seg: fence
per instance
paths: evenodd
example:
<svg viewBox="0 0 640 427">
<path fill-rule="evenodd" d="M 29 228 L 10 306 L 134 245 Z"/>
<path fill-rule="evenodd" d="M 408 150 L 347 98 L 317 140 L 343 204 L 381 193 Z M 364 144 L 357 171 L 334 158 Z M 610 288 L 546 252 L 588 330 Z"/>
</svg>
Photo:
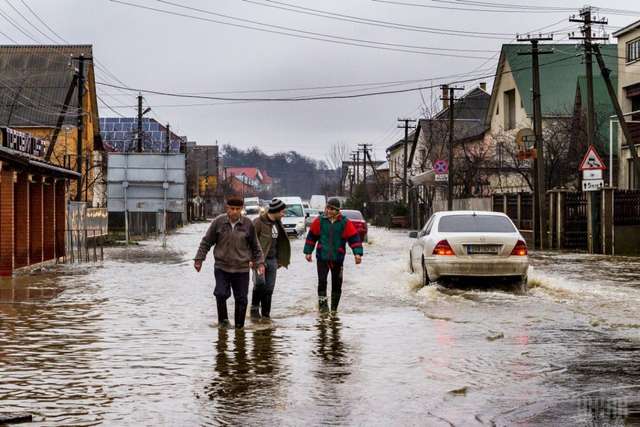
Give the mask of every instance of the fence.
<svg viewBox="0 0 640 427">
<path fill-rule="evenodd" d="M 62 255 L 62 263 L 70 263 L 95 262 L 104 260 L 104 248 L 106 235 L 97 230 L 77 229 L 69 229 L 64 231 L 67 241 L 67 251 Z"/>
</svg>

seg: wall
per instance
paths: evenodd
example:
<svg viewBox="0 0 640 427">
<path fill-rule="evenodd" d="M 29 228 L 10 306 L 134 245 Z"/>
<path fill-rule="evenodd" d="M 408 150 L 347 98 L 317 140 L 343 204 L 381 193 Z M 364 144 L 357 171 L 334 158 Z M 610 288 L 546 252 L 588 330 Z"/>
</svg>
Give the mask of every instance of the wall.
<svg viewBox="0 0 640 427">
<path fill-rule="evenodd" d="M 632 107 L 631 102 L 626 96 L 624 88 L 640 82 L 640 60 L 627 64 L 626 61 L 626 43 L 640 37 L 640 29 L 636 29 L 618 38 L 618 71 L 618 99 L 623 112 L 624 113 L 630 112 Z M 618 187 L 622 189 L 628 189 L 629 178 L 628 177 L 628 161 L 631 157 L 630 151 L 627 149 L 621 150 L 620 159 L 620 166 L 618 176 Z M 624 138 L 621 131 L 619 134 L 619 148 L 623 144 Z M 636 146 L 640 149 L 640 145 Z"/>
</svg>

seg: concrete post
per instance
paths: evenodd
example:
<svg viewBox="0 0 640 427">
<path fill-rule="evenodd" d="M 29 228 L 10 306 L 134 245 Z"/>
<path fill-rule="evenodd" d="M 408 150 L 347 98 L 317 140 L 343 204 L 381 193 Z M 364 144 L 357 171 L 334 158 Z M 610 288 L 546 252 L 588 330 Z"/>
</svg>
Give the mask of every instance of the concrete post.
<svg viewBox="0 0 640 427">
<path fill-rule="evenodd" d="M 564 208 L 566 193 L 562 191 L 559 191 L 556 196 L 557 200 L 556 207 L 556 222 L 557 226 L 556 231 L 556 248 L 559 250 L 563 248 L 564 218 Z"/>
<path fill-rule="evenodd" d="M 30 184 L 30 206 L 29 211 L 30 233 L 30 263 L 34 264 L 42 262 L 43 258 L 43 178 L 39 176 L 33 178 Z"/>
<path fill-rule="evenodd" d="M 14 265 L 14 187 L 16 175 L 15 171 L 3 167 L 0 171 L 0 276 L 12 276 Z"/>
<path fill-rule="evenodd" d="M 586 192 L 587 202 L 587 242 L 588 252 L 593 255 L 594 251 L 594 247 L 593 224 L 593 191 L 588 191 L 590 192 Z"/>
<path fill-rule="evenodd" d="M 556 192 L 548 192 L 545 197 L 549 197 L 549 210 L 548 215 L 549 213 L 548 224 L 549 230 L 548 239 L 546 244 L 549 249 L 554 249 L 554 245 L 555 229 L 557 228 L 557 224 L 555 224 L 554 219 L 556 218 L 555 211 L 557 207 L 557 202 L 555 196 Z"/>
<path fill-rule="evenodd" d="M 15 187 L 14 232 L 15 262 L 14 268 L 24 267 L 29 265 L 30 246 L 29 231 L 29 176 L 26 172 L 22 172 L 17 175 Z"/>
<path fill-rule="evenodd" d="M 602 201 L 602 211 L 601 215 L 602 223 L 601 227 L 602 237 L 602 253 L 606 255 L 614 255 L 614 188 L 604 188 L 601 193 Z"/>
<path fill-rule="evenodd" d="M 55 181 L 48 180 L 44 183 L 43 192 L 43 261 L 51 260 L 55 258 L 55 241 L 56 237 L 55 228 Z"/>
<path fill-rule="evenodd" d="M 518 192 L 517 197 L 517 225 L 519 229 L 521 228 L 522 224 L 522 194 Z"/>
</svg>

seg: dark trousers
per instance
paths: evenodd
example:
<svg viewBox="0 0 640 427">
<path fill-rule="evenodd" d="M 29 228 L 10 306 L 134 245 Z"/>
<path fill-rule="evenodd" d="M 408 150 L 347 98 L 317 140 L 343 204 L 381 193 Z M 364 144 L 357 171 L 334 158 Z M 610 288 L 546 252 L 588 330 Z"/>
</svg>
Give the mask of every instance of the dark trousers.
<svg viewBox="0 0 640 427">
<path fill-rule="evenodd" d="M 271 303 L 277 275 L 278 263 L 277 258 L 268 258 L 265 262 L 265 273 L 263 276 L 259 276 L 254 269 L 254 282 L 251 305 L 252 315 L 254 311 L 259 311 L 263 317 L 270 317 Z"/>
<path fill-rule="evenodd" d="M 328 274 L 331 273 L 331 310 L 336 311 L 338 307 L 341 295 L 343 276 L 343 265 L 341 264 L 317 260 L 318 282 L 318 293 L 320 309 L 324 311 L 327 307 L 327 296 Z"/>
<path fill-rule="evenodd" d="M 219 324 L 228 319 L 228 316 L 226 304 L 226 300 L 233 294 L 235 302 L 235 311 L 234 315 L 236 328 L 240 328 L 244 326 L 246 311 L 248 300 L 249 278 L 249 272 L 235 273 L 227 272 L 223 270 L 216 268 L 214 272 L 216 283 L 214 293 L 216 299 L 218 311 L 218 318 Z"/>
</svg>

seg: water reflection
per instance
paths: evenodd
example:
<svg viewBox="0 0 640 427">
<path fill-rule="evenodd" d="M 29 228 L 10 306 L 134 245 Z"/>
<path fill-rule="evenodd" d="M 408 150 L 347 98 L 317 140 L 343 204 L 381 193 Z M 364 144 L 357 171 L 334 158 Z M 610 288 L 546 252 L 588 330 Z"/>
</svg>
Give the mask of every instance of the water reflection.
<svg viewBox="0 0 640 427">
<path fill-rule="evenodd" d="M 251 416 L 260 413 L 259 421 L 263 423 L 271 417 L 274 408 L 284 407 L 284 393 L 288 375 L 281 370 L 280 358 L 284 355 L 280 343 L 281 338 L 277 337 L 274 328 L 269 328 L 253 330 L 235 330 L 219 329 L 217 342 L 215 346 L 214 373 L 213 379 L 205 386 L 205 394 L 212 405 L 208 411 L 217 423 L 235 423 L 241 420 L 251 423 Z"/>
</svg>

